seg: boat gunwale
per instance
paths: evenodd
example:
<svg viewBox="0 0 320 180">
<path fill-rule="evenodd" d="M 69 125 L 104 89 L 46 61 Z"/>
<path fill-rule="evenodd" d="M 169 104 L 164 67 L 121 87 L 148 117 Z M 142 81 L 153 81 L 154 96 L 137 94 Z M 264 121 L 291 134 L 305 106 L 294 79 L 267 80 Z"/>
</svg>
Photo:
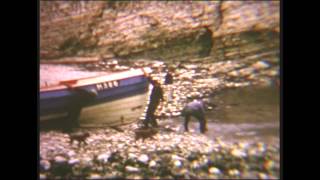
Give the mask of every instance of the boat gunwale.
<svg viewBox="0 0 320 180">
<path fill-rule="evenodd" d="M 114 74 L 99 75 L 88 77 L 80 78 L 76 79 L 72 79 L 63 81 L 59 81 L 59 84 L 53 85 L 52 86 L 40 87 L 40 93 L 43 92 L 47 92 L 59 90 L 64 90 L 69 88 L 66 87 L 68 86 L 61 83 L 65 82 L 76 81 L 76 83 L 72 84 L 71 83 L 71 87 L 80 87 L 89 85 L 93 85 L 99 83 L 108 81 L 123 80 L 144 75 L 144 74 L 141 69 L 133 69 L 121 72 L 113 73 Z M 147 67 L 148 68 L 143 68 L 144 70 L 149 73 L 151 72 L 151 69 Z M 91 79 L 94 81 L 96 78 L 96 82 L 92 82 L 91 83 L 87 82 L 80 82 L 83 81 L 88 81 Z M 108 80 L 99 80 L 102 79 L 105 78 Z"/>
</svg>

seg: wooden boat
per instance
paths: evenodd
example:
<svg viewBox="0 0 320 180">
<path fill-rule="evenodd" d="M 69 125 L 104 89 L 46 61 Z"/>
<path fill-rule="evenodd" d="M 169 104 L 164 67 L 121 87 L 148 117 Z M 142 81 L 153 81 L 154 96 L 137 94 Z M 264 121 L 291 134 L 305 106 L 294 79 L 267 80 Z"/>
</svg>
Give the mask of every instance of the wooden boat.
<svg viewBox="0 0 320 180">
<path fill-rule="evenodd" d="M 142 69 L 132 69 L 126 71 L 90 77 L 60 81 L 58 84 L 52 86 L 40 87 L 40 122 L 61 118 L 66 118 L 70 112 L 67 111 L 73 105 L 71 101 L 76 97 L 73 89 L 80 89 L 89 92 L 96 92 L 96 96 L 81 109 L 79 120 L 80 127 L 92 127 L 111 126 L 129 123 L 139 120 L 144 111 L 145 107 L 147 103 L 149 82 L 145 76 Z M 145 72 L 149 73 L 151 72 L 150 68 L 144 68 Z"/>
</svg>

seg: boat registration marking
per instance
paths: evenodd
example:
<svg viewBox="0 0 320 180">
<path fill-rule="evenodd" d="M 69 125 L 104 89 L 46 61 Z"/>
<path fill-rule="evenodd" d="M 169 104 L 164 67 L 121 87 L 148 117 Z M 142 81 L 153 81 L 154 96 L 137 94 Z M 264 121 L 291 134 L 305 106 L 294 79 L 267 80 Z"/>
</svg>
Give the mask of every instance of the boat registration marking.
<svg viewBox="0 0 320 180">
<path fill-rule="evenodd" d="M 119 86 L 119 82 L 117 81 L 108 81 L 106 82 L 105 82 L 97 84 L 96 85 L 97 90 L 100 91 L 106 89 L 117 87 Z"/>
</svg>

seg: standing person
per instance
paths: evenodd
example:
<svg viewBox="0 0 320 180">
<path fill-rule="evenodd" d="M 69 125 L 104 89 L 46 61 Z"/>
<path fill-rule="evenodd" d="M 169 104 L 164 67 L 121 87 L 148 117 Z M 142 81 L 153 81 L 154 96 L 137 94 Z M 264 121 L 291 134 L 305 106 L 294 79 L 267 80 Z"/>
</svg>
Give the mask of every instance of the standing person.
<svg viewBox="0 0 320 180">
<path fill-rule="evenodd" d="M 164 83 L 167 87 L 168 94 L 167 99 L 168 102 L 171 102 L 172 100 L 173 92 L 172 87 L 173 81 L 173 77 L 172 72 L 173 74 L 173 68 L 169 68 L 165 77 L 165 81 Z"/>
<path fill-rule="evenodd" d="M 166 85 L 174 83 L 173 82 L 173 74 L 172 76 L 173 69 L 171 68 L 169 68 L 165 77 L 165 83 Z"/>
<path fill-rule="evenodd" d="M 157 127 L 158 125 L 154 114 L 161 100 L 162 102 L 163 100 L 163 91 L 158 81 L 154 80 L 142 69 L 144 73 L 144 74 L 152 85 L 153 86 L 149 100 L 149 103 L 147 108 L 146 117 L 144 122 L 144 126 L 147 127 L 151 122 L 151 124 L 153 127 Z"/>
<path fill-rule="evenodd" d="M 189 102 L 183 109 L 181 115 L 185 117 L 184 128 L 185 126 L 185 131 L 188 131 L 188 124 L 190 120 L 191 116 L 192 116 L 198 119 L 200 125 L 200 129 L 201 133 L 205 133 L 207 131 L 207 127 L 205 115 L 205 110 L 203 102 L 194 98 L 193 101 Z M 193 98 L 189 97 L 187 98 L 190 100 Z"/>
</svg>

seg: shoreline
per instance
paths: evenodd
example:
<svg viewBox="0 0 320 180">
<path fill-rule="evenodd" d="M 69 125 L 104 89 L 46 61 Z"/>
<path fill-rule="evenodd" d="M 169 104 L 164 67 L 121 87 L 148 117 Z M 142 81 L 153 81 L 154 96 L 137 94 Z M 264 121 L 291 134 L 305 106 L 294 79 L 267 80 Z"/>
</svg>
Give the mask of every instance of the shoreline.
<svg viewBox="0 0 320 180">
<path fill-rule="evenodd" d="M 49 179 L 54 178 L 127 178 L 131 179 L 136 178 L 231 178 L 279 178 L 279 147 L 259 142 L 253 143 L 249 143 L 245 141 L 241 141 L 234 143 L 224 141 L 219 138 L 212 140 L 204 135 L 198 133 L 182 132 L 173 132 L 159 131 L 153 138 L 155 139 L 148 138 L 144 140 L 140 139 L 135 142 L 133 130 L 139 127 L 135 124 L 123 127 L 124 132 L 118 132 L 112 129 L 97 129 L 90 132 L 90 137 L 86 140 L 87 144 L 82 144 L 78 147 L 78 142 L 69 143 L 70 139 L 68 134 L 55 131 L 44 132 L 40 133 L 40 177 Z"/>
</svg>

